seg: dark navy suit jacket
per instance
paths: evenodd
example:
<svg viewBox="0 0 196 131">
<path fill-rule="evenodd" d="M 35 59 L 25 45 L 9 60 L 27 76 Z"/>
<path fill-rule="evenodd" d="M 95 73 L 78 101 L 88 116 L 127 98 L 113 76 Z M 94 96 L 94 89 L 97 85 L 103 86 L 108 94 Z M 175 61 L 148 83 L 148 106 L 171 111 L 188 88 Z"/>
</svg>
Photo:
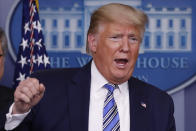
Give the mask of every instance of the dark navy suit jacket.
<svg viewBox="0 0 196 131">
<path fill-rule="evenodd" d="M 31 112 L 20 125 L 16 130 L 23 131 L 83 131 L 88 131 L 89 104 L 90 96 L 91 70 L 90 62 L 82 68 L 74 69 L 53 69 L 46 71 L 42 71 L 35 74 L 32 76 L 37 78 L 45 85 L 46 89 L 43 99 L 33 108 Z M 173 115 L 174 111 L 173 102 L 170 96 L 161 90 L 154 87 L 135 78 L 131 77 L 128 82 L 129 86 L 130 106 L 130 131 L 175 131 L 175 123 Z M 145 102 L 146 108 L 140 104 Z"/>
<path fill-rule="evenodd" d="M 14 97 L 14 89 L 6 87 L 7 86 L 0 85 L 0 131 L 4 129 L 1 129 L 4 127 L 5 115 L 8 111 L 10 105 L 13 101 Z"/>
</svg>

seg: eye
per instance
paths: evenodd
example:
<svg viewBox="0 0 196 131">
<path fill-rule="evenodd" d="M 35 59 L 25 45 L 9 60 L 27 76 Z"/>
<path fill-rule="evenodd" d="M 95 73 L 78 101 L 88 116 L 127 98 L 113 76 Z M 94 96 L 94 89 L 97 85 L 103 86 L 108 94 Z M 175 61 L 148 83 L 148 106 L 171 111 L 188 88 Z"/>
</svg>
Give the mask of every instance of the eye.
<svg viewBox="0 0 196 131">
<path fill-rule="evenodd" d="M 119 35 L 114 35 L 116 36 L 112 36 L 108 38 L 113 41 L 117 41 L 121 40 L 121 36 Z"/>
<path fill-rule="evenodd" d="M 139 39 L 138 41 L 138 38 L 134 37 L 130 37 L 129 39 L 130 43 L 138 43 Z"/>
</svg>

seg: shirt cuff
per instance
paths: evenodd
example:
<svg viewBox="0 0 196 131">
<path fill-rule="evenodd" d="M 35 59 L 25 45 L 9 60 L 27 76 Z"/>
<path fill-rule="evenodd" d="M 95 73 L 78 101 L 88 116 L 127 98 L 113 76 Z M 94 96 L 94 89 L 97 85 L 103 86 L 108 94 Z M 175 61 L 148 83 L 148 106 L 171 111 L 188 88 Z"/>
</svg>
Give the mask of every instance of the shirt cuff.
<svg viewBox="0 0 196 131">
<path fill-rule="evenodd" d="M 23 114 L 12 114 L 13 107 L 14 103 L 13 103 L 9 109 L 9 111 L 6 115 L 5 130 L 12 130 L 18 126 L 30 112 L 32 110 L 30 110 L 27 112 Z"/>
</svg>

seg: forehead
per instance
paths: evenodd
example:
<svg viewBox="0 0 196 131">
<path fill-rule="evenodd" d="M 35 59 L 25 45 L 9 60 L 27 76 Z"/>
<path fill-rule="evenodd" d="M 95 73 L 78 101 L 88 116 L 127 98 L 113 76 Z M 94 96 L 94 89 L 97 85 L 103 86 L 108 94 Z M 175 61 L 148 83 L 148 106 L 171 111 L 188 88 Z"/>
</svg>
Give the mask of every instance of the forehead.
<svg viewBox="0 0 196 131">
<path fill-rule="evenodd" d="M 113 23 L 102 23 L 104 24 L 100 24 L 99 27 L 98 32 L 101 33 L 107 33 L 122 34 L 131 34 L 138 35 L 139 37 L 140 33 L 139 30 L 136 26 L 129 24 Z"/>
</svg>

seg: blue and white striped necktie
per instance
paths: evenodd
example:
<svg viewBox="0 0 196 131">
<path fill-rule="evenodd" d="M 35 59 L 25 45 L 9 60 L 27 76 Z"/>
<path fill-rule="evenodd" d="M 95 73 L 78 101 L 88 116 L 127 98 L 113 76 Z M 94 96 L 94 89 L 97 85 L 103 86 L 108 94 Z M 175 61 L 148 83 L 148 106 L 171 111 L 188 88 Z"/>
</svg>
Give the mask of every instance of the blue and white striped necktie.
<svg viewBox="0 0 196 131">
<path fill-rule="evenodd" d="M 116 87 L 118 87 L 117 85 L 109 84 L 105 84 L 104 86 L 108 91 L 108 93 L 104 102 L 103 119 L 103 131 L 120 131 L 120 120 L 118 111 L 116 103 L 114 99 L 113 92 L 114 91 Z"/>
</svg>

